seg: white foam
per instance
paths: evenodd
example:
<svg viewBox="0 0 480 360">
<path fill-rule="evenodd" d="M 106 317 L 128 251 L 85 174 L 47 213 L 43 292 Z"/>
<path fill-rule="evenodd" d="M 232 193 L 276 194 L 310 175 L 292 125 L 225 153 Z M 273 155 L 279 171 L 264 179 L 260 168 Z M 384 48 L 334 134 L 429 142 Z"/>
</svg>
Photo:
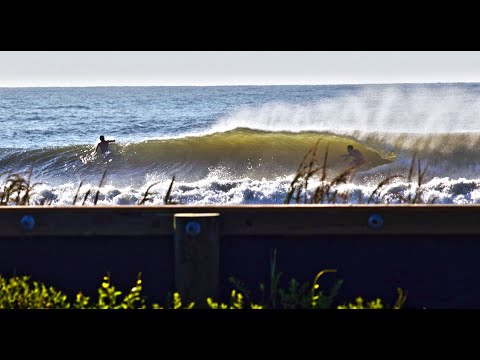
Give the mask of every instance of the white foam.
<svg viewBox="0 0 480 360">
<path fill-rule="evenodd" d="M 280 177 L 275 180 L 229 179 L 213 175 L 206 179 L 195 182 L 174 182 L 171 194 L 171 200 L 186 205 L 283 204 L 288 192 L 293 176 Z M 353 182 L 337 186 L 333 191 L 337 190 L 339 194 L 344 193 L 348 195 L 347 200 L 337 197 L 336 203 L 366 204 L 373 191 L 378 190 L 370 203 L 402 203 L 401 198 L 412 199 L 416 194 L 418 186 L 414 180 L 410 184 L 404 179 L 398 179 L 377 190 L 378 183 L 360 184 Z M 451 179 L 447 177 L 440 178 L 436 177 L 421 185 L 422 194 L 421 202 L 427 203 L 435 199 L 434 204 L 471 204 L 480 203 L 480 179 Z M 146 183 L 139 188 L 129 187 L 116 187 L 112 185 L 101 186 L 100 190 L 97 205 L 136 205 L 144 198 L 145 192 L 150 184 Z M 57 187 L 42 185 L 35 188 L 31 204 L 60 205 L 71 205 L 79 184 L 68 183 Z M 151 188 L 145 205 L 162 205 L 168 188 L 172 179 L 166 180 Z M 85 201 L 85 205 L 93 206 L 94 198 L 98 189 L 97 185 L 86 184 L 81 187 L 76 204 L 81 207 L 86 193 L 90 189 L 90 194 Z M 311 180 L 309 184 L 309 199 L 313 194 L 314 189 L 320 185 L 319 181 Z"/>
</svg>

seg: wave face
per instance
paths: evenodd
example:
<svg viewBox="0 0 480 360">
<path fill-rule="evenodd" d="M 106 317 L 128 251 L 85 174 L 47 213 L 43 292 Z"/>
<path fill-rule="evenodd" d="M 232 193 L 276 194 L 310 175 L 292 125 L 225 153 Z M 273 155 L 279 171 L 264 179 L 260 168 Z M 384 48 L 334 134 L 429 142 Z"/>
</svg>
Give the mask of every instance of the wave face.
<svg viewBox="0 0 480 360">
<path fill-rule="evenodd" d="M 177 201 L 187 204 L 282 204 L 292 180 L 306 154 L 313 148 L 319 165 L 326 159 L 327 179 L 332 179 L 348 167 L 350 162 L 340 158 L 350 144 L 362 152 L 367 161 L 343 187 L 349 194 L 347 203 L 364 203 L 382 180 L 394 176 L 383 188 L 380 201 L 394 203 L 399 199 L 388 192 L 406 197 L 414 190 L 408 178 L 414 183 L 419 169 L 425 172 L 421 183 L 425 200 L 434 198 L 436 203 L 470 204 L 479 202 L 480 170 L 480 86 L 476 84 L 421 84 L 417 85 L 235 87 L 69 88 L 55 89 L 0 89 L 0 122 L 4 129 L 5 139 L 0 146 L 0 180 L 4 182 L 6 174 L 32 172 L 32 182 L 37 182 L 34 201 L 69 205 L 79 190 L 83 193 L 96 188 L 105 173 L 100 192 L 99 203 L 118 205 L 138 203 L 149 186 L 153 192 L 147 204 L 161 204 L 174 175 L 175 179 L 172 195 Z M 107 155 L 93 154 L 99 133 L 116 140 Z M 321 180 L 314 177 L 309 184 L 313 189 Z M 85 205 L 93 201 L 86 197 Z"/>
<path fill-rule="evenodd" d="M 374 149 L 359 143 L 352 139 L 333 134 L 308 132 L 302 133 L 270 132 L 247 129 L 237 129 L 231 131 L 200 136 L 161 140 L 151 140 L 127 144 L 111 144 L 107 155 L 94 154 L 94 147 L 82 145 L 6 152 L 0 160 L 0 167 L 3 171 L 14 166 L 25 169 L 34 164 L 35 172 L 40 172 L 44 177 L 54 179 L 58 177 L 97 178 L 99 173 L 108 170 L 109 175 L 120 180 L 125 176 L 133 180 L 137 186 L 144 178 L 145 174 L 156 173 L 163 173 L 169 176 L 174 174 L 179 178 L 189 181 L 197 181 L 206 177 L 213 171 L 222 169 L 234 178 L 270 179 L 291 174 L 295 172 L 306 153 L 318 143 L 318 152 L 328 150 L 329 158 L 328 165 L 334 169 L 339 169 L 343 165 L 338 161 L 340 154 L 345 154 L 347 145 L 352 143 L 362 151 L 368 160 L 367 169 L 391 162 L 383 157 Z"/>
</svg>

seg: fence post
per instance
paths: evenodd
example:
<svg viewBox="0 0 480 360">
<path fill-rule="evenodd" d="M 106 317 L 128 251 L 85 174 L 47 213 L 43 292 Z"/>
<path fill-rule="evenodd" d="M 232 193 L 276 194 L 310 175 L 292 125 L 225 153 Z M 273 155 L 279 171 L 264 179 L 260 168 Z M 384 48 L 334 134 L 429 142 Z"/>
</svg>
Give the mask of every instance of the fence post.
<svg viewBox="0 0 480 360">
<path fill-rule="evenodd" d="M 175 291 L 180 293 L 181 298 L 188 302 L 195 301 L 195 308 L 208 308 L 206 301 L 207 297 L 211 297 L 218 302 L 219 284 L 219 213 L 178 213 L 174 215 L 174 256 L 175 260 L 174 267 L 174 279 Z"/>
</svg>

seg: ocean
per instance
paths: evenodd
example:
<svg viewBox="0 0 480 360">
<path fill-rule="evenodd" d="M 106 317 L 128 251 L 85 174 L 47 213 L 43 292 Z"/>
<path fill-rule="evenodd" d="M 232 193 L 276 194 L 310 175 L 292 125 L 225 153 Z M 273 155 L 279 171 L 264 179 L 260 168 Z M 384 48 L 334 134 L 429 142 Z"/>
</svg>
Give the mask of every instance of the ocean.
<svg viewBox="0 0 480 360">
<path fill-rule="evenodd" d="M 29 205 L 72 205 L 76 194 L 81 200 L 74 205 L 94 205 L 94 193 L 99 190 L 97 205 L 136 205 L 143 199 L 147 188 L 150 193 L 144 205 L 161 205 L 175 175 L 171 191 L 171 201 L 187 205 L 283 204 L 295 175 L 306 154 L 316 145 L 318 164 L 322 165 L 328 150 L 326 165 L 327 182 L 349 166 L 341 157 L 349 144 L 360 150 L 368 160 L 346 182 L 337 186 L 338 191 L 348 195 L 334 200 L 339 203 L 366 203 L 374 191 L 373 203 L 400 203 L 421 188 L 421 202 L 440 204 L 480 204 L 480 84 L 472 83 L 424 84 L 285 86 L 136 87 L 34 88 L 0 88 L 0 122 L 2 130 L 0 149 L 0 183 L 2 191 L 9 174 L 31 174 L 31 184 L 35 183 Z M 100 135 L 114 140 L 107 154 L 93 153 Z M 306 192 L 310 195 L 321 182 L 320 176 L 312 176 Z M 377 190 L 378 185 L 388 177 L 389 182 Z M 418 167 L 424 176 L 418 185 Z"/>
</svg>

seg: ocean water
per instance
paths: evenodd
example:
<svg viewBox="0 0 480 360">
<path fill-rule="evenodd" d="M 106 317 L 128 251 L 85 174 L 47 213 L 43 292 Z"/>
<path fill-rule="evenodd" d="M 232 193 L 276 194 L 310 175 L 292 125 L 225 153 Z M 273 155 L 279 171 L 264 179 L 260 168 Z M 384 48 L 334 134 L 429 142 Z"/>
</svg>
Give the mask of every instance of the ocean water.
<svg viewBox="0 0 480 360">
<path fill-rule="evenodd" d="M 283 204 L 295 174 L 308 151 L 316 145 L 318 164 L 322 165 L 328 150 L 326 165 L 327 182 L 349 167 L 340 155 L 345 154 L 347 145 L 351 144 L 365 155 L 367 163 L 355 171 L 346 183 L 335 188 L 349 196 L 336 199 L 340 203 L 365 203 L 375 190 L 372 202 L 397 203 L 416 192 L 418 185 L 418 167 L 425 172 L 421 184 L 422 201 L 443 204 L 471 204 L 480 202 L 480 84 L 401 84 L 379 85 L 166 87 L 13 88 L 0 88 L 0 121 L 2 132 L 0 147 L 0 183 L 2 189 L 9 173 L 31 174 L 31 183 L 36 183 L 30 204 L 71 205 L 76 194 L 80 200 L 75 205 L 93 205 L 94 193 L 99 190 L 98 205 L 133 205 L 141 201 L 148 187 L 150 196 L 145 205 L 163 204 L 165 194 L 175 175 L 171 195 L 174 202 L 193 205 Z M 93 153 L 100 134 L 115 141 L 106 155 Z M 309 195 L 320 183 L 320 176 L 313 176 L 308 187 Z M 390 177 L 390 182 L 375 191 L 380 182 Z"/>
</svg>

